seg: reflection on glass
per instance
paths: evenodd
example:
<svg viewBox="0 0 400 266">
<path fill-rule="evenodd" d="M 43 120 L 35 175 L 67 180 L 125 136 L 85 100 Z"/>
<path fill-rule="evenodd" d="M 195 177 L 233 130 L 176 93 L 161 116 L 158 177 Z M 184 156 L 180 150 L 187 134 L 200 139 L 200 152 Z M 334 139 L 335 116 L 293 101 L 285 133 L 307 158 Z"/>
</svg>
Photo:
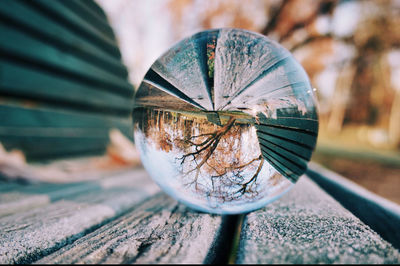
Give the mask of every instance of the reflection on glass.
<svg viewBox="0 0 400 266">
<path fill-rule="evenodd" d="M 170 195 L 196 209 L 220 214 L 247 212 L 261 207 L 277 198 L 290 188 L 305 171 L 315 145 L 318 131 L 318 122 L 312 90 L 305 72 L 286 50 L 264 36 L 241 30 L 223 29 L 202 32 L 184 40 L 173 47 L 155 62 L 146 75 L 136 95 L 135 107 L 133 112 L 135 141 L 140 152 L 143 164 L 154 180 Z"/>
</svg>

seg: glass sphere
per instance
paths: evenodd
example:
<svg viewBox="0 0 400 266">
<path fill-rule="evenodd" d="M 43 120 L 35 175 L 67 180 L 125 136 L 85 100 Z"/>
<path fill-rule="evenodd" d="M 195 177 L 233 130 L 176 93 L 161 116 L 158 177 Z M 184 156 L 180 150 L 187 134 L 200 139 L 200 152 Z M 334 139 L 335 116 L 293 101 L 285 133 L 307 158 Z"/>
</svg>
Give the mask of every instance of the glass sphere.
<svg viewBox="0 0 400 266">
<path fill-rule="evenodd" d="M 287 50 L 266 36 L 240 29 L 216 29 L 201 32 L 181 41 L 156 60 L 145 76 L 135 96 L 135 104 L 133 112 L 135 142 L 145 168 L 158 185 L 171 196 L 197 210 L 220 214 L 231 214 L 248 212 L 260 208 L 277 199 L 290 189 L 306 169 L 316 143 L 318 131 L 318 119 L 313 91 L 305 71 Z"/>
</svg>

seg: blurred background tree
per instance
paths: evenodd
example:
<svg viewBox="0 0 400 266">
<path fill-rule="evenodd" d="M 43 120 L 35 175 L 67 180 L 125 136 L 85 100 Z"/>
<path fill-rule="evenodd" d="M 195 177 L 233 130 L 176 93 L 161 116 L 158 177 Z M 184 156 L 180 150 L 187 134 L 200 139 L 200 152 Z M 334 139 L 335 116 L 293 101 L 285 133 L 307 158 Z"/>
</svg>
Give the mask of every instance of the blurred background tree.
<svg viewBox="0 0 400 266">
<path fill-rule="evenodd" d="M 314 159 L 366 186 L 372 190 L 400 202 L 400 113 L 400 0 L 363 1 L 325 0 L 273 0 L 269 1 L 257 0 L 153 0 L 143 1 L 117 0 L 113 1 L 97 0 L 107 13 L 119 41 L 123 58 L 130 71 L 130 79 L 137 88 L 146 71 L 159 56 L 176 42 L 199 31 L 211 28 L 229 27 L 242 28 L 264 34 L 280 43 L 293 53 L 295 57 L 304 67 L 316 92 L 319 104 L 320 125 L 319 140 Z"/>
</svg>

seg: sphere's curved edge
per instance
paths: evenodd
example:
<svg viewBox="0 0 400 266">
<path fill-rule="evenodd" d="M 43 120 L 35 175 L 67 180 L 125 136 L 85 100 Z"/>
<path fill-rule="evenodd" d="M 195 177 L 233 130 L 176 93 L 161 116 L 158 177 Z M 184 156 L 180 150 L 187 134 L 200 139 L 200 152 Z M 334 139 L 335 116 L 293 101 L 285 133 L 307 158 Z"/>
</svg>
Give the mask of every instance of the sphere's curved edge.
<svg viewBox="0 0 400 266">
<path fill-rule="evenodd" d="M 289 187 L 284 191 L 280 194 L 261 202 L 245 204 L 243 204 L 240 208 L 236 207 L 219 209 L 211 208 L 200 207 L 180 197 L 177 197 L 172 191 L 168 192 L 164 190 L 169 196 L 173 198 L 179 202 L 184 204 L 196 211 L 215 214 L 218 215 L 233 215 L 244 214 L 258 210 L 279 199 L 283 196 L 293 188 L 295 184 L 293 182 L 290 187 Z"/>
<path fill-rule="evenodd" d="M 239 200 L 228 192 L 238 190 L 253 174 L 255 163 L 251 165 L 252 169 L 243 174 L 238 173 L 239 166 L 257 158 L 261 166 L 264 161 L 292 186 L 305 171 L 316 145 L 319 127 L 315 96 L 306 72 L 289 51 L 275 41 L 261 34 L 242 29 L 232 28 L 219 28 L 198 32 L 177 43 L 154 62 L 145 76 L 135 96 L 135 108 L 145 110 L 150 108 L 149 117 L 141 116 L 142 124 L 147 119 L 156 119 L 149 129 L 142 128 L 148 133 L 153 131 L 150 143 L 172 158 L 180 158 L 181 163 L 170 167 L 180 168 L 185 177 L 172 182 L 195 182 L 196 190 L 176 191 L 178 183 L 172 186 L 158 184 L 171 196 L 195 210 L 217 214 L 238 214 L 258 209 L 281 197 L 279 196 L 260 200 L 263 196 L 251 199 L 247 195 Z M 253 127 L 255 137 L 251 139 L 258 148 L 257 152 L 250 155 L 234 155 L 243 157 L 232 166 L 224 166 L 224 156 L 228 156 L 220 146 L 217 157 L 222 166 L 214 162 L 207 166 L 209 170 L 202 169 L 201 193 L 197 191 L 197 166 L 202 166 L 206 157 L 210 157 L 219 144 L 220 138 L 226 134 L 234 141 L 243 141 L 243 137 L 234 135 L 231 128 L 242 134 L 247 126 Z M 208 171 L 212 177 L 224 175 L 227 180 L 216 180 L 217 184 L 237 182 L 233 187 L 214 194 L 214 180 L 206 180 Z M 188 194 L 180 195 L 182 191 L 196 193 L 198 198 L 202 192 L 204 197 L 215 197 L 211 202 L 221 206 L 208 208 Z M 200 151 L 207 151 L 208 147 L 213 147 L 210 155 L 195 155 Z M 225 139 L 224 143 L 232 155 L 237 153 Z M 237 200 L 242 207 L 230 206 L 230 202 Z M 191 158 L 192 167 L 184 163 L 186 157 Z M 226 169 L 235 169 L 232 175 L 225 175 Z M 243 193 L 250 192 L 253 188 L 246 185 Z M 180 119 L 182 123 L 178 128 L 172 125 Z M 211 181 L 213 188 L 205 195 Z M 218 204 L 219 200 L 224 200 L 224 204 Z M 218 193 L 225 193 L 222 199 Z M 155 134 L 158 129 L 162 134 Z M 163 134 L 170 136 L 165 138 Z"/>
<path fill-rule="evenodd" d="M 240 205 L 240 207 L 230 206 L 219 208 L 209 208 L 202 206 L 205 204 L 195 204 L 187 200 L 167 185 L 165 185 L 157 181 L 157 179 L 153 179 L 158 186 L 168 195 L 172 198 L 196 211 L 215 214 L 218 215 L 232 215 L 248 213 L 262 208 L 271 203 L 279 199 L 288 192 L 294 187 L 295 183 L 290 181 L 291 183 L 283 192 L 270 198 L 266 198 L 265 200 L 259 201 L 255 203 L 245 203 Z"/>
</svg>

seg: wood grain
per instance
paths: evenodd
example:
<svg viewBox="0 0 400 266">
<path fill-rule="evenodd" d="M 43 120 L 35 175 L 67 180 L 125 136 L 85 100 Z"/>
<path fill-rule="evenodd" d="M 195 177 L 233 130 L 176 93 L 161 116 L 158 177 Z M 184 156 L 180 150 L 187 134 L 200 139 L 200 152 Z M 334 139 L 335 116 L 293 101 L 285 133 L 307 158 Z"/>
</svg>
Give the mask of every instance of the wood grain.
<svg viewBox="0 0 400 266">
<path fill-rule="evenodd" d="M 222 221 L 222 216 L 205 214 L 193 211 L 162 193 L 159 193 L 136 208 L 131 212 L 91 233 L 86 236 L 50 255 L 38 261 L 38 263 L 102 263 L 106 264 L 113 263 L 188 263 L 203 263 L 214 243 L 220 236 L 220 232 Z"/>
<path fill-rule="evenodd" d="M 247 215 L 243 224 L 236 263 L 360 263 L 400 263 L 400 252 L 364 224 L 314 183 L 308 177 L 303 176 L 293 190 L 286 194 L 278 201 L 264 208 Z"/>
<path fill-rule="evenodd" d="M 58 200 L 51 204 L 6 216 L 0 219 L 0 263 L 30 263 L 68 244 L 105 223 L 116 218 L 144 200 L 159 191 L 158 187 L 151 181 L 144 170 L 133 170 L 118 176 L 112 176 L 99 182 L 91 189 L 77 194 L 69 193 L 62 200 Z"/>
<path fill-rule="evenodd" d="M 273 42 L 266 42 L 265 37 L 259 34 L 259 36 L 245 32 L 241 32 L 234 29 L 221 29 L 216 47 L 215 58 L 214 98 L 215 104 L 215 110 L 221 110 L 248 85 L 263 74 L 268 69 L 281 60 L 288 56 L 288 52 L 278 46 Z"/>
</svg>

